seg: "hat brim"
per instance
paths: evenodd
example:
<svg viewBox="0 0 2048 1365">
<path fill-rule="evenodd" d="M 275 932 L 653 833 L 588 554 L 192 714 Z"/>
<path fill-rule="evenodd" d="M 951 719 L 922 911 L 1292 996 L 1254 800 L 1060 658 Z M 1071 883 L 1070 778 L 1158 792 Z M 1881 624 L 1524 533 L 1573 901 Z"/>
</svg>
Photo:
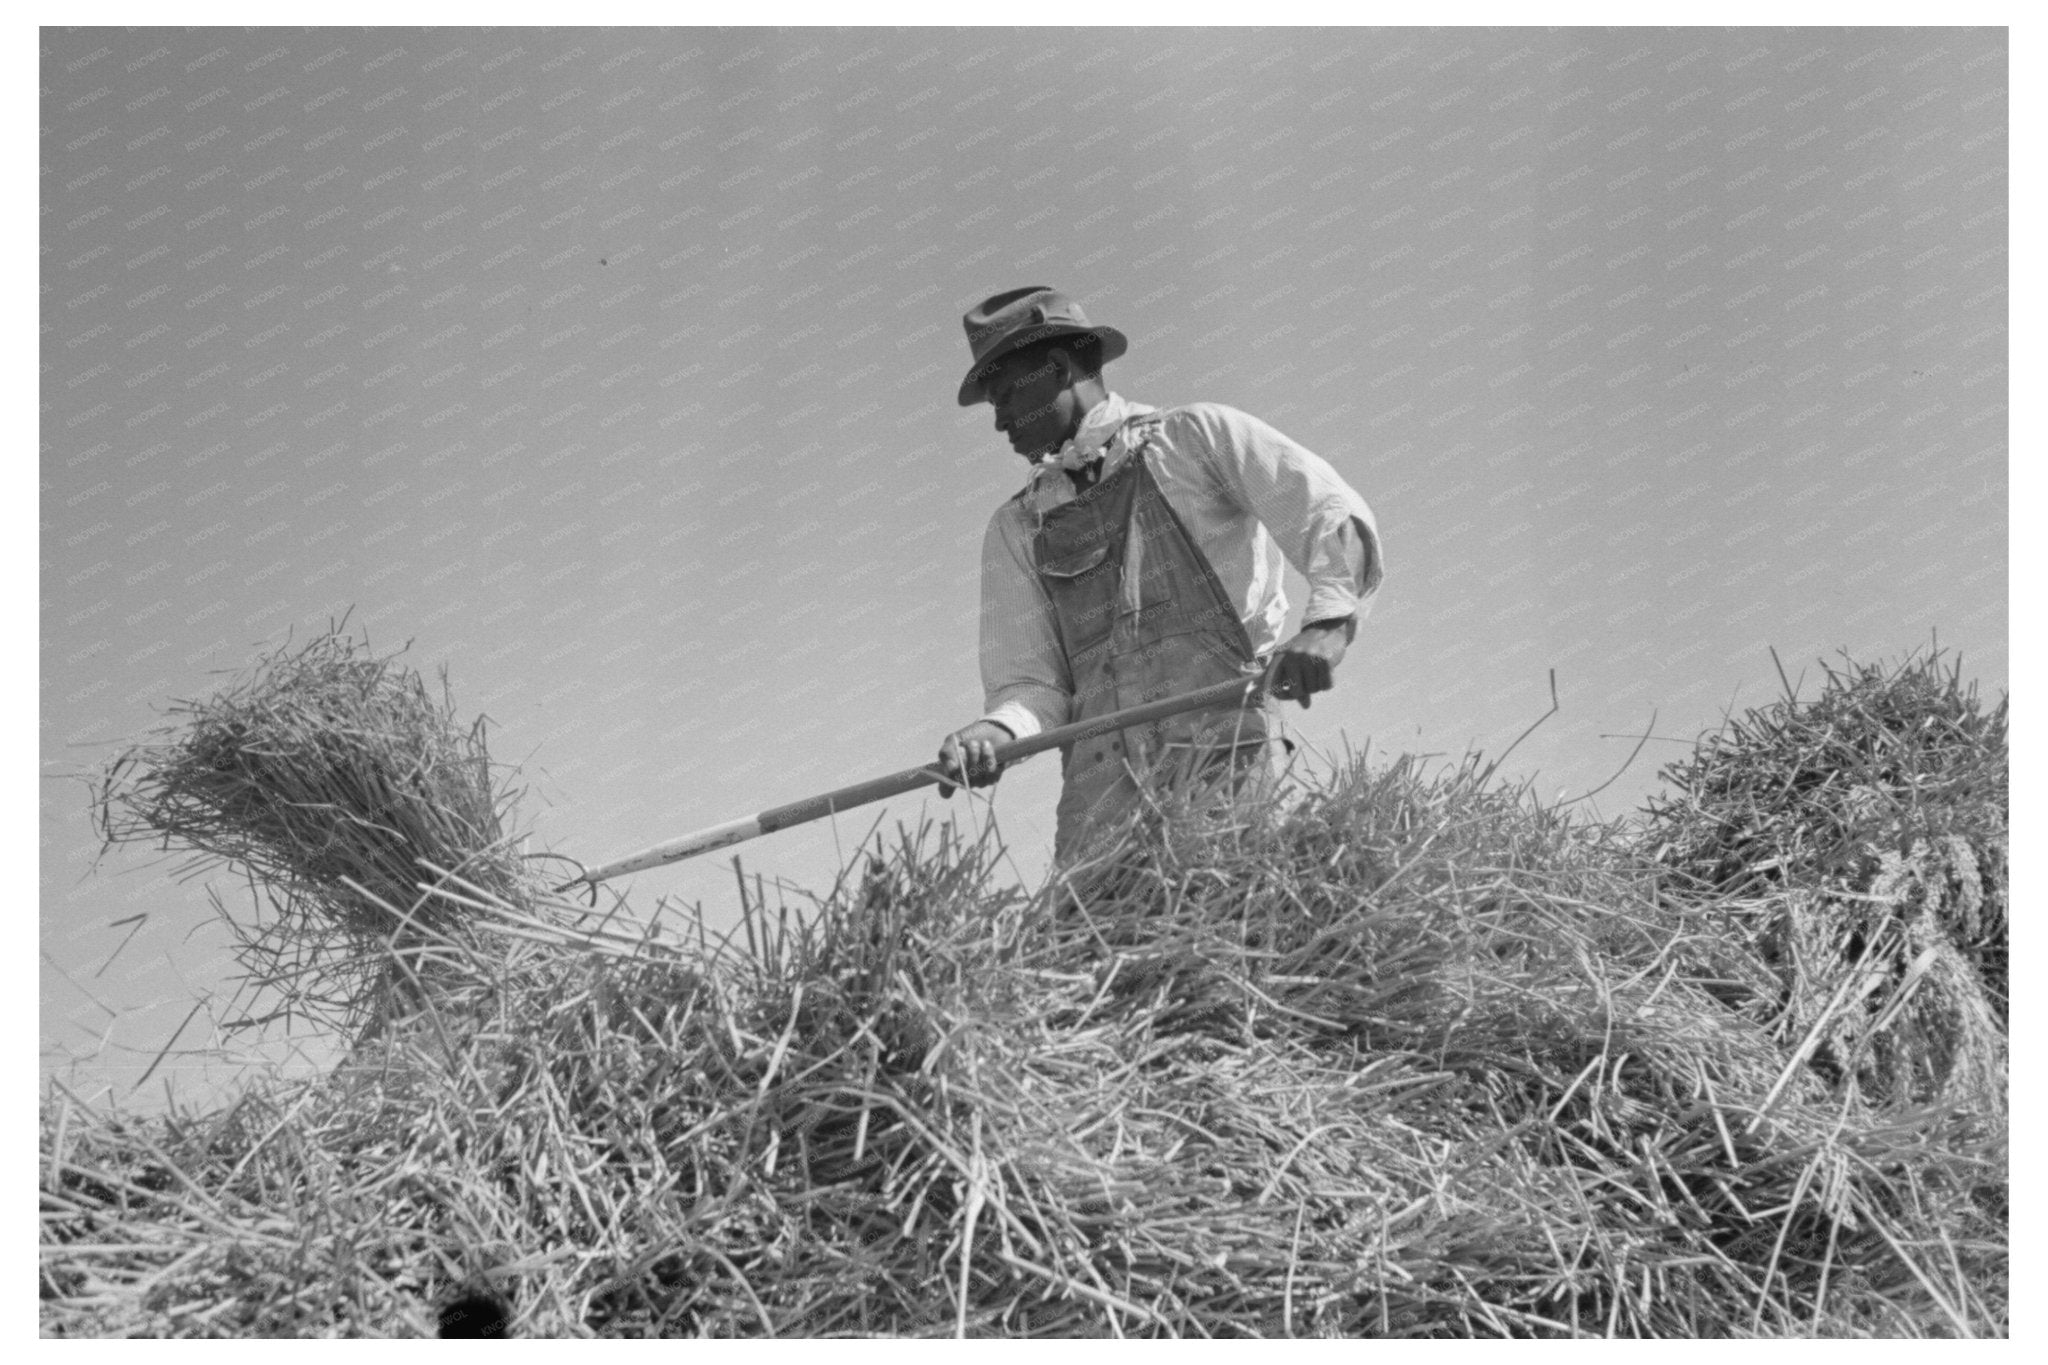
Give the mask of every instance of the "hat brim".
<svg viewBox="0 0 2048 1365">
<path fill-rule="evenodd" d="M 987 400 L 983 390 L 983 379 L 1006 356 L 1019 349 L 1037 342 L 1060 336 L 1094 336 L 1101 344 L 1100 363 L 1106 364 L 1122 356 L 1128 349 L 1127 337 L 1117 329 L 1105 326 L 1077 327 L 1070 324 L 1045 324 L 1022 329 L 1008 336 L 969 370 L 958 390 L 958 406 L 967 407 Z"/>
</svg>

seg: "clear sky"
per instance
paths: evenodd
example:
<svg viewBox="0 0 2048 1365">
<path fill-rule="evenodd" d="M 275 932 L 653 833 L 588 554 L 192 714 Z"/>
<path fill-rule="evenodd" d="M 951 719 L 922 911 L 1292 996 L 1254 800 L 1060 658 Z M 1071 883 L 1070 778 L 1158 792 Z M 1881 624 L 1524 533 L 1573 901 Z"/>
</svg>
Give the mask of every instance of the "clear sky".
<svg viewBox="0 0 2048 1365">
<path fill-rule="evenodd" d="M 1110 385 L 1148 404 L 1224 401 L 1261 416 L 1327 458 L 1373 505 L 1387 547 L 1387 585 L 1329 693 L 1292 719 L 1312 746 L 1451 754 L 1502 747 L 1548 708 L 1551 669 L 1562 708 L 1507 763 L 1549 799 L 1600 786 L 1655 716 L 1656 740 L 1590 807 L 1625 814 L 1700 731 L 1779 688 L 1768 647 L 1796 672 L 1840 651 L 1875 661 L 1939 639 L 1991 693 L 2007 679 L 2007 44 L 2003 30 L 535 30 L 43 30 L 40 69 L 40 988 L 44 1070 L 127 1085 L 225 970 L 202 892 L 140 856 L 95 857 L 80 774 L 156 723 L 154 711 L 343 614 L 492 718 L 494 754 L 524 767 L 535 841 L 591 861 L 928 758 L 940 736 L 978 715 L 975 564 L 984 523 L 1025 472 L 978 409 L 955 407 L 966 306 L 1020 284 L 1056 284 L 1132 339 Z M 1015 770 L 987 803 L 909 799 L 739 849 L 748 869 L 820 889 L 873 822 L 995 818 L 1027 882 L 1048 858 L 1056 759 Z M 636 905 L 667 896 L 731 916 L 729 856 L 633 878 Z M 213 1042 L 203 1009 L 180 1045 Z"/>
</svg>

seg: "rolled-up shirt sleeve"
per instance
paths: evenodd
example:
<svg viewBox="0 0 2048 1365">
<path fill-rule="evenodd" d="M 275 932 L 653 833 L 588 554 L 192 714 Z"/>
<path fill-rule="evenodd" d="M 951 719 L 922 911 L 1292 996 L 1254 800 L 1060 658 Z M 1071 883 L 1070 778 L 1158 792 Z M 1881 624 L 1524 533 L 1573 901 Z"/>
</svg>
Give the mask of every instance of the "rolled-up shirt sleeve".
<svg viewBox="0 0 2048 1365">
<path fill-rule="evenodd" d="M 1066 723 L 1071 709 L 1071 684 L 1048 602 L 1030 560 L 1023 515 L 1014 499 L 997 510 L 985 532 L 981 560 L 980 666 L 985 696 L 985 720 L 1001 724 L 1020 740 Z"/>
<path fill-rule="evenodd" d="M 1370 507 L 1329 463 L 1257 417 L 1222 404 L 1198 403 L 1179 410 L 1176 416 L 1195 425 L 1211 458 L 1211 471 L 1231 497 L 1263 525 L 1289 563 L 1307 579 L 1308 597 L 1301 620 L 1306 623 L 1350 616 L 1362 621 L 1383 579 L 1383 562 L 1377 525 Z"/>
</svg>

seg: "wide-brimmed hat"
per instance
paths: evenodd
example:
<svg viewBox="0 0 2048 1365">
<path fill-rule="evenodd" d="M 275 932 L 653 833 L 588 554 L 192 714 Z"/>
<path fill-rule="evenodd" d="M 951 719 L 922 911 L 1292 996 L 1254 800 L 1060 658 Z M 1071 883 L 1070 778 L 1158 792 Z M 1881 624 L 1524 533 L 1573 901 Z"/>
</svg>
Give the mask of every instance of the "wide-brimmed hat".
<svg viewBox="0 0 2048 1365">
<path fill-rule="evenodd" d="M 1124 354 L 1129 342 L 1117 328 L 1090 326 L 1080 306 L 1060 291 L 1046 286 L 1032 286 L 993 295 L 962 316 L 973 362 L 959 389 L 958 402 L 963 407 L 985 401 L 982 380 L 1002 357 L 1031 343 L 1058 336 L 1085 335 L 1096 338 L 1101 346 L 1100 363 L 1106 363 Z"/>
</svg>

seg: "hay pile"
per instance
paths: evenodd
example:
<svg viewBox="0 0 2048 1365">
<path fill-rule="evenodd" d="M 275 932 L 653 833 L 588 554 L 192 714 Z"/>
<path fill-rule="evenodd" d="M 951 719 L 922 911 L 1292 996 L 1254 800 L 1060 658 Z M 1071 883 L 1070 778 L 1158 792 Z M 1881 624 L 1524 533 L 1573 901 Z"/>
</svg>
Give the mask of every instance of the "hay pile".
<svg viewBox="0 0 2048 1365">
<path fill-rule="evenodd" d="M 1776 989 L 1759 1010 L 1781 1042 L 1830 1078 L 1883 1102 L 1939 1101 L 2001 1112 L 2006 1101 L 2009 881 L 2007 701 L 1987 711 L 1961 679 L 1960 664 L 1931 649 L 1896 664 L 1827 666 L 1818 696 L 1802 704 L 1788 682 L 1784 700 L 1740 716 L 1663 774 L 1675 794 L 1650 803 L 1647 835 L 1681 896 L 1721 908 L 1726 926 L 1772 969 Z"/>
<path fill-rule="evenodd" d="M 1740 931 L 1742 895 L 1708 896 L 1618 828 L 1581 825 L 1487 781 L 1476 763 L 1441 771 L 1361 761 L 1250 824 L 1182 817 L 1131 848 L 1114 898 L 998 886 L 993 848 L 927 829 L 875 848 L 823 902 L 794 911 L 751 894 L 742 942 L 723 948 L 657 938 L 617 903 L 591 909 L 532 891 L 443 882 L 425 901 L 466 926 L 431 999 L 445 1036 L 396 1031 L 378 1057 L 314 1085 L 254 1091 L 216 1115 L 119 1124 L 60 1098 L 43 1112 L 43 1328 L 48 1335 L 433 1335 L 442 1305 L 502 1296 L 516 1335 L 1706 1336 L 2003 1334 L 2006 1324 L 2003 1117 L 1946 1103 L 1903 1104 L 1813 1066 L 1772 1011 L 1783 968 Z"/>
<path fill-rule="evenodd" d="M 494 784 L 483 720 L 458 726 L 445 684 L 437 701 L 418 676 L 336 626 L 297 649 L 279 648 L 211 698 L 172 704 L 165 727 L 106 766 L 94 791 L 93 818 L 107 844 L 145 844 L 189 853 L 184 875 L 203 875 L 227 865 L 248 876 L 258 893 L 254 921 L 229 915 L 242 966 L 254 984 L 321 1025 L 352 1034 L 396 999 L 416 1002 L 469 915 L 446 900 L 423 896 L 419 883 L 449 872 L 499 895 L 515 894 L 522 868 L 503 820 L 513 793 Z"/>
</svg>

